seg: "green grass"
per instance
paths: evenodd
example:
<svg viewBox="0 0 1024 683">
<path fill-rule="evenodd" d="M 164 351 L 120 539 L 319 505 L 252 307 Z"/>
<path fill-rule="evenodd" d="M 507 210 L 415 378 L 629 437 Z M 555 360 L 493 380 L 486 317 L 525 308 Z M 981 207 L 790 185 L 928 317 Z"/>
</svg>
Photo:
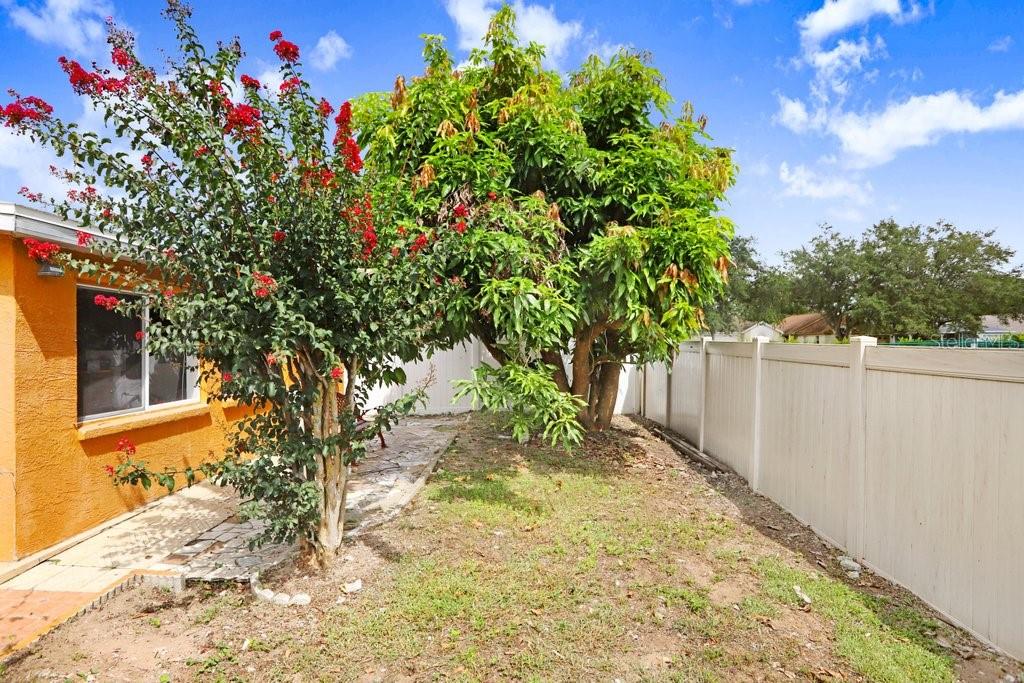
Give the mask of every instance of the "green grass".
<svg viewBox="0 0 1024 683">
<path fill-rule="evenodd" d="M 793 586 L 798 585 L 812 600 L 811 609 L 826 617 L 834 624 L 838 640 L 837 652 L 849 661 L 853 668 L 871 680 L 881 683 L 927 683 L 952 681 L 954 677 L 952 661 L 929 650 L 920 644 L 920 633 L 884 623 L 875 610 L 872 599 L 833 579 L 820 575 L 813 575 L 791 568 L 776 558 L 764 558 L 754 565 L 762 580 L 765 593 L 778 602 L 791 605 L 800 604 Z"/>
</svg>

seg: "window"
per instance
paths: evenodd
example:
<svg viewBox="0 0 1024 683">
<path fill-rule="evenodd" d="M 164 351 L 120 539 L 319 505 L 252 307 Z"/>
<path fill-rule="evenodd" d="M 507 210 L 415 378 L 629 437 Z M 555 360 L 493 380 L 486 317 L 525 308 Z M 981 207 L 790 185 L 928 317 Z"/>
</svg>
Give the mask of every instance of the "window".
<svg viewBox="0 0 1024 683">
<path fill-rule="evenodd" d="M 77 341 L 78 417 L 82 420 L 140 411 L 177 402 L 194 400 L 197 396 L 198 375 L 195 358 L 163 358 L 150 355 L 144 346 L 140 333 L 144 331 L 151 312 L 145 308 L 142 320 L 126 317 L 115 311 L 109 311 L 94 303 L 94 297 L 107 291 L 80 286 L 77 292 Z M 117 292 L 118 297 L 130 301 L 136 298 Z"/>
</svg>

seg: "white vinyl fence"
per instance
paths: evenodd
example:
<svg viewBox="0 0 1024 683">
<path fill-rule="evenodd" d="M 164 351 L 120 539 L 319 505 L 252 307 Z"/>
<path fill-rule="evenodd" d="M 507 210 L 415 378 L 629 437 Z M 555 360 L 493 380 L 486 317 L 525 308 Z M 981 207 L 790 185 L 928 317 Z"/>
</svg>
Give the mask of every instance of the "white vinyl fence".
<svg viewBox="0 0 1024 683">
<path fill-rule="evenodd" d="M 755 491 L 767 496 L 883 576 L 905 586 L 954 621 L 1015 657 L 1024 658 L 1024 351 L 879 347 L 871 337 L 854 337 L 849 345 L 802 345 L 756 342 L 693 342 L 685 344 L 671 366 L 646 367 L 641 413 L 679 434 L 744 477 Z"/>
<path fill-rule="evenodd" d="M 407 380 L 405 385 L 379 388 L 371 392 L 368 408 L 373 408 L 396 399 L 418 385 L 433 372 L 434 380 L 427 390 L 427 404 L 419 410 L 420 414 L 436 414 L 465 412 L 471 409 L 471 401 L 467 398 L 454 401 L 456 390 L 453 383 L 457 380 L 473 378 L 473 370 L 482 363 L 497 365 L 479 340 L 473 339 L 450 350 L 437 353 L 425 361 L 404 365 Z M 641 373 L 635 366 L 626 365 L 621 374 L 615 413 L 638 413 L 640 402 Z M 571 364 L 567 356 L 564 360 L 567 372 L 571 378 Z"/>
</svg>

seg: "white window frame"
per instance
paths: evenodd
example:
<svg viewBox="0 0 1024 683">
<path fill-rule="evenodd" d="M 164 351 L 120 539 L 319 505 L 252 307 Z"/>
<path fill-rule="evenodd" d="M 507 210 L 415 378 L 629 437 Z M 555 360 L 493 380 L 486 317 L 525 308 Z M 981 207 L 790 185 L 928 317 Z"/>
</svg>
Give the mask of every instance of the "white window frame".
<svg viewBox="0 0 1024 683">
<path fill-rule="evenodd" d="M 182 400 L 155 404 L 150 404 L 150 356 L 147 344 L 142 343 L 141 392 L 142 403 L 140 407 L 100 413 L 78 415 L 78 420 L 80 424 L 90 421 L 111 417 L 141 413 L 173 407 L 200 403 L 198 356 L 188 356 L 186 360 L 188 376 L 192 378 L 190 396 Z M 99 293 L 108 293 L 141 298 L 139 294 L 131 291 L 88 284 L 76 284 L 76 358 L 79 351 L 77 341 L 77 294 L 79 290 L 87 290 Z M 142 314 L 142 330 L 144 335 L 148 335 L 150 306 L 143 303 Z M 77 361 L 76 364 L 76 383 L 81 379 L 77 375 Z"/>
</svg>

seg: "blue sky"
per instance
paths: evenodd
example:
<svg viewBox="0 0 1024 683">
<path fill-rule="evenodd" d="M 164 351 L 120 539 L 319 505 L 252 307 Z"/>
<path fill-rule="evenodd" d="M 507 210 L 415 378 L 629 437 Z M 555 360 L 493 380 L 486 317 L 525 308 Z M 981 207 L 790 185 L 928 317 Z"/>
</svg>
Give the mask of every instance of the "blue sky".
<svg viewBox="0 0 1024 683">
<path fill-rule="evenodd" d="M 742 173 L 723 211 L 735 220 L 739 233 L 756 236 L 762 253 L 774 262 L 779 251 L 802 245 L 823 221 L 853 235 L 883 217 L 927 224 L 943 218 L 963 228 L 992 229 L 1024 259 L 1024 2 L 1017 0 L 684 0 L 673 2 L 517 0 L 521 33 L 548 46 L 550 66 L 568 72 L 590 53 L 609 54 L 622 45 L 650 50 L 678 104 L 687 98 L 710 117 L 709 131 L 718 143 L 735 149 Z M 322 95 L 336 102 L 371 89 L 388 89 L 397 74 L 413 75 L 421 71 L 419 34 L 442 33 L 459 59 L 477 42 L 496 3 L 492 0 L 345 1 L 311 0 L 303 2 L 195 0 L 194 19 L 201 36 L 210 43 L 238 35 L 247 53 L 245 71 L 258 76 L 277 68 L 267 33 L 277 27 L 302 47 L 309 80 Z M 156 0 L 0 0 L 0 38 L 7 49 L 0 67 L 0 84 L 52 101 L 61 116 L 98 127 L 99 121 L 70 90 L 55 61 L 61 55 L 108 61 L 101 28 L 106 15 L 134 29 L 144 61 L 157 65 L 164 50 L 173 49 L 173 37 Z M 52 158 L 0 129 L 0 200 L 15 200 L 18 188 L 54 189 L 46 170 Z"/>
</svg>

